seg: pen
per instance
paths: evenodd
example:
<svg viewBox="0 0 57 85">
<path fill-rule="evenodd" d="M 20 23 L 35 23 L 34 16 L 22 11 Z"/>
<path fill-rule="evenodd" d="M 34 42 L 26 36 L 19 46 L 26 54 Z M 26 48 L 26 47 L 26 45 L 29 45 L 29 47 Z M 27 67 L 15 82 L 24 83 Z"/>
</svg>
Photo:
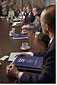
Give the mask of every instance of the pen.
<svg viewBox="0 0 57 85">
<path fill-rule="evenodd" d="M 10 62 L 9 68 L 12 68 L 12 65 L 16 58 L 15 58 L 11 64 Z"/>
<path fill-rule="evenodd" d="M 9 66 L 9 68 L 12 68 L 13 61 Z"/>
</svg>

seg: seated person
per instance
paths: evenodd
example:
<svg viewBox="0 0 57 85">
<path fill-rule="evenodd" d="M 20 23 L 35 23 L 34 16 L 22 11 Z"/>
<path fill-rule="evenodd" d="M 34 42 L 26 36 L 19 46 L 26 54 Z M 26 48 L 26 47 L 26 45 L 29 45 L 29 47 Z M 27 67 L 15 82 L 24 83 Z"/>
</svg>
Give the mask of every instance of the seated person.
<svg viewBox="0 0 57 85">
<path fill-rule="evenodd" d="M 19 8 L 20 13 L 19 16 L 22 16 L 23 12 L 23 9 L 21 8 Z"/>
<path fill-rule="evenodd" d="M 40 16 L 41 12 L 40 8 L 39 8 L 35 6 L 33 9 L 33 14 L 35 17 L 35 19 L 33 23 L 25 25 L 22 26 L 22 29 L 26 28 L 29 29 L 34 29 L 38 32 L 35 33 L 35 38 L 37 38 L 39 40 L 45 41 L 44 42 L 46 46 L 47 49 L 48 45 L 48 42 L 49 44 L 50 38 L 49 39 L 48 35 L 44 35 L 42 32 L 42 30 L 40 20 Z M 47 39 L 47 43 L 46 41 Z"/>
<path fill-rule="evenodd" d="M 48 46 L 48 44 L 50 40 L 49 36 L 45 34 L 43 34 L 41 26 L 41 23 L 40 26 L 37 27 L 35 34 L 35 38 L 37 38 L 39 40 L 43 41 L 45 43 L 46 49 Z M 43 8 L 44 9 L 40 8 L 38 6 L 38 18 L 40 23 L 40 15 L 42 11 L 43 10 L 45 9 Z M 36 5 L 36 7 L 37 7 L 37 6 Z M 46 43 L 46 41 L 47 41 L 47 42 Z"/>
<path fill-rule="evenodd" d="M 0 1 L 0 16 L 2 16 L 2 5 Z"/>
<path fill-rule="evenodd" d="M 33 23 L 25 25 L 22 26 L 22 29 L 26 28 L 33 29 L 37 29 L 38 31 L 42 31 L 40 20 L 40 12 L 38 15 L 39 10 L 38 7 L 34 7 L 32 11 L 34 16 L 35 16 L 35 19 Z"/>
<path fill-rule="evenodd" d="M 23 9 L 23 13 L 22 13 L 24 17 L 26 13 L 26 6 L 24 6 Z"/>
<path fill-rule="evenodd" d="M 18 17 L 20 12 L 18 6 L 15 10 L 15 16 Z"/>
<path fill-rule="evenodd" d="M 42 40 L 40 39 L 41 37 L 42 39 L 43 33 L 41 29 L 41 34 L 38 29 L 40 28 L 38 28 L 35 33 L 35 38 L 36 38 L 40 37 L 39 39 Z M 40 8 L 39 15 L 38 13 L 39 19 L 40 21 L 40 16 L 41 12 L 45 9 L 44 8 Z"/>
<path fill-rule="evenodd" d="M 40 74 L 38 73 L 34 73 L 34 74 L 26 72 L 19 72 L 16 67 L 12 64 L 12 68 L 9 68 L 9 66 L 6 67 L 6 71 L 7 75 L 11 77 L 15 77 L 19 79 L 19 82 L 33 82 L 38 83 L 36 82 L 41 83 L 55 83 L 55 44 L 54 46 L 55 42 L 55 7 L 56 6 L 52 5 L 47 7 L 42 11 L 41 16 L 41 24 L 44 35 L 45 34 L 47 30 L 48 36 L 52 39 L 50 41 L 50 45 L 46 51 L 45 52 L 35 53 L 31 54 L 34 56 L 44 56 L 43 66 Z"/>
<path fill-rule="evenodd" d="M 26 8 L 25 19 L 26 24 L 28 21 L 28 23 L 32 23 L 34 21 L 35 17 L 34 17 L 30 7 L 28 5 Z"/>
<path fill-rule="evenodd" d="M 15 13 L 14 14 L 14 10 L 11 9 L 13 8 L 9 8 L 8 17 L 14 17 Z"/>
<path fill-rule="evenodd" d="M 24 6 L 22 11 L 21 7 L 20 9 L 20 12 L 19 16 L 20 16 L 24 17 L 22 19 L 24 20 L 25 19 L 26 11 L 26 6 Z"/>
</svg>

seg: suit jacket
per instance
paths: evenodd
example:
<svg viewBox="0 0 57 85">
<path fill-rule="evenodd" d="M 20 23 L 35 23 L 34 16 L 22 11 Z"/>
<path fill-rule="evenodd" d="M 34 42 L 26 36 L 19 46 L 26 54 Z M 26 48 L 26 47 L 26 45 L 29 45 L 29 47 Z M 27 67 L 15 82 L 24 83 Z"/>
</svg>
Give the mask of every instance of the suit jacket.
<svg viewBox="0 0 57 85">
<path fill-rule="evenodd" d="M 25 22 L 32 23 L 34 21 L 35 17 L 34 17 L 32 12 L 28 13 L 26 13 L 25 18 Z"/>
<path fill-rule="evenodd" d="M 44 60 L 42 69 L 41 74 L 37 73 L 33 73 L 35 74 L 25 72 L 22 76 L 20 80 L 20 82 L 34 82 L 38 83 L 36 82 L 41 83 L 55 83 L 55 48 L 54 41 L 55 41 L 54 38 L 50 46 L 46 51 L 47 52 L 37 53 L 33 54 L 36 56 L 44 56 Z"/>
<path fill-rule="evenodd" d="M 19 11 L 15 11 L 15 16 L 18 17 L 20 12 Z"/>
<path fill-rule="evenodd" d="M 29 27 L 26 28 L 33 29 L 38 29 L 36 30 L 41 32 L 42 30 L 40 20 L 39 21 L 38 16 L 35 16 L 35 19 L 33 23 L 29 24 Z"/>
<path fill-rule="evenodd" d="M 0 6 L 0 16 L 2 16 L 2 6 Z"/>
</svg>

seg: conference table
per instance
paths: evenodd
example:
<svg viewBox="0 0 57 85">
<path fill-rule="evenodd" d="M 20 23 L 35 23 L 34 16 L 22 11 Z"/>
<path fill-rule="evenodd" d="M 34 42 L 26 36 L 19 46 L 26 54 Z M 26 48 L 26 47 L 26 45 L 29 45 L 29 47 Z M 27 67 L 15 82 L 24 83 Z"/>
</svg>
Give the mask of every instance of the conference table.
<svg viewBox="0 0 57 85">
<path fill-rule="evenodd" d="M 28 39 L 18 40 L 13 40 L 12 37 L 9 36 L 9 32 L 11 29 L 12 28 L 13 28 L 9 21 L 8 21 L 4 18 L 5 19 L 0 19 L 0 58 L 6 55 L 10 56 L 10 53 L 13 52 L 34 52 L 32 53 L 38 52 L 42 52 L 46 50 L 46 48 L 44 42 L 36 39 L 34 38 L 35 32 L 35 30 L 27 30 L 29 38 Z M 13 78 L 7 77 L 6 72 L 6 66 L 10 64 L 12 62 L 7 61 L 9 60 L 7 59 L 3 61 L 0 60 L 1 64 L 0 69 L 0 83 L 15 83 L 15 80 L 17 79 Z M 20 48 L 23 42 L 24 43 L 25 42 L 29 43 L 30 49 L 26 51 L 21 50 Z M 16 33 L 20 34 L 22 30 L 21 27 L 22 26 L 15 26 L 15 33 Z"/>
</svg>

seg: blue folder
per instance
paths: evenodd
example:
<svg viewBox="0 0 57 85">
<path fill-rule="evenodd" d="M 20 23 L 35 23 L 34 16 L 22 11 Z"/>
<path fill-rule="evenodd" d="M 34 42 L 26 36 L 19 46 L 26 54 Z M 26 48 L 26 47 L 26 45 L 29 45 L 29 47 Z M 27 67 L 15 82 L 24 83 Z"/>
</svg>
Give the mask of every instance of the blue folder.
<svg viewBox="0 0 57 85">
<path fill-rule="evenodd" d="M 21 71 L 36 72 L 41 72 L 42 67 L 43 63 L 43 57 L 38 57 L 26 56 L 18 56 L 14 62 L 13 64 Z"/>
<path fill-rule="evenodd" d="M 23 35 L 16 35 L 16 33 L 13 37 L 14 40 L 23 39 L 27 39 L 28 37 L 28 35 L 27 34 Z"/>
<path fill-rule="evenodd" d="M 17 26 L 24 25 L 24 23 L 23 23 L 19 22 L 21 23 L 16 23 Z"/>
</svg>

